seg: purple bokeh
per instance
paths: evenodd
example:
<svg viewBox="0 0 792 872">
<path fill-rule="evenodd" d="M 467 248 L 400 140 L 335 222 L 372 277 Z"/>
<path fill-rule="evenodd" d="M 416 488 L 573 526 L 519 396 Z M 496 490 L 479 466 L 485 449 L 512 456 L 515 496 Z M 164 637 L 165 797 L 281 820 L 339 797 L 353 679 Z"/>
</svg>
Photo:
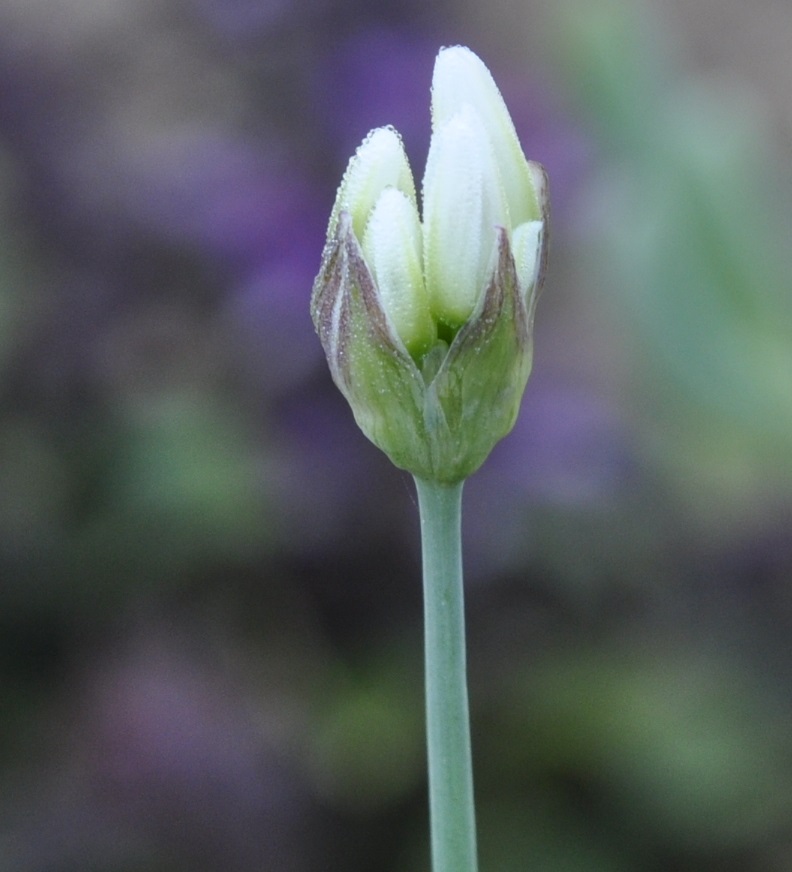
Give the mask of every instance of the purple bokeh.
<svg viewBox="0 0 792 872">
<path fill-rule="evenodd" d="M 172 628 L 161 627 L 127 639 L 125 648 L 115 647 L 111 661 L 95 668 L 90 677 L 90 690 L 81 712 L 80 742 L 89 780 L 103 813 L 170 853 L 174 852 L 202 867 L 246 870 L 262 868 L 302 869 L 309 853 L 295 850 L 299 830 L 306 825 L 307 802 L 288 760 L 260 729 L 261 717 L 240 676 L 205 657 L 195 657 L 195 642 Z"/>
<path fill-rule="evenodd" d="M 372 128 L 389 125 L 394 127 L 402 136 L 415 173 L 419 178 L 428 147 L 430 126 L 429 105 L 429 87 L 438 43 L 414 31 L 393 30 L 375 26 L 355 33 L 328 48 L 317 60 L 313 70 L 314 114 L 322 128 L 328 145 L 342 167 Z"/>
</svg>

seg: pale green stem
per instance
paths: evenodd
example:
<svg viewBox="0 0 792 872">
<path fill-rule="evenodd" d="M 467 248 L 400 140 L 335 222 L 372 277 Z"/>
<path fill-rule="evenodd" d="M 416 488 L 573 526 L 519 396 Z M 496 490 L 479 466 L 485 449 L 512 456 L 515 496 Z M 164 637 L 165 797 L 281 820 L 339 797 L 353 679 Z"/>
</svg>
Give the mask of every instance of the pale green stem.
<svg viewBox="0 0 792 872">
<path fill-rule="evenodd" d="M 477 872 L 474 800 L 466 671 L 464 606 L 461 546 L 461 506 L 462 484 L 445 485 L 416 478 L 421 524 L 424 590 L 426 708 L 432 862 L 432 872 Z"/>
</svg>

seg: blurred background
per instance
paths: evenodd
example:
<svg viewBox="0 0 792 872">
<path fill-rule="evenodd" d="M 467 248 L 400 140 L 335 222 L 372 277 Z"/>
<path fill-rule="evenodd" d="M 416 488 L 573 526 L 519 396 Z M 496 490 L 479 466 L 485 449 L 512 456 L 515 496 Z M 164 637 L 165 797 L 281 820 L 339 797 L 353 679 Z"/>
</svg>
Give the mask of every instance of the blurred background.
<svg viewBox="0 0 792 872">
<path fill-rule="evenodd" d="M 363 438 L 330 378 L 307 309 L 334 192 L 350 154 L 371 127 L 391 123 L 402 133 L 419 179 L 428 146 L 431 65 L 440 44 L 467 43 L 486 61 L 505 94 L 527 154 L 549 168 L 553 207 L 551 267 L 537 317 L 535 367 L 518 425 L 466 487 L 465 518 L 471 704 L 483 872 L 781 872 L 792 869 L 792 180 L 792 12 L 786 0 L 564 0 L 560 2 L 261 0 L 1 0 L 0 5 L 0 868 L 5 872 L 428 872 L 423 733 L 421 596 L 417 514 L 411 481 Z"/>
</svg>

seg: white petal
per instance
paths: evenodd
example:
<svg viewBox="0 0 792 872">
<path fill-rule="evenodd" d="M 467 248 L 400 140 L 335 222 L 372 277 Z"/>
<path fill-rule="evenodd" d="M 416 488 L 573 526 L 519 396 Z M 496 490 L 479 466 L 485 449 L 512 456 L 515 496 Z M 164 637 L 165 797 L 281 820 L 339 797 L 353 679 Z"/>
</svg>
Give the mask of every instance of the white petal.
<svg viewBox="0 0 792 872">
<path fill-rule="evenodd" d="M 530 172 L 507 107 L 493 78 L 484 63 L 468 48 L 456 46 L 441 50 L 435 63 L 432 85 L 432 118 L 433 128 L 439 127 L 456 114 L 465 103 L 472 104 L 480 116 L 489 134 L 508 199 L 509 207 L 514 226 L 540 217 L 539 207 Z"/>
<path fill-rule="evenodd" d="M 337 193 L 328 230 L 328 236 L 334 235 L 339 213 L 346 210 L 352 215 L 354 234 L 361 239 L 370 213 L 381 192 L 387 187 L 393 187 L 403 192 L 412 202 L 416 202 L 415 187 L 409 163 L 400 137 L 393 128 L 385 127 L 371 130 L 350 161 Z"/>
<path fill-rule="evenodd" d="M 541 266 L 540 261 L 541 248 L 544 225 L 542 221 L 531 221 L 521 225 L 514 230 L 512 242 L 512 247 L 520 290 L 525 298 L 536 283 L 538 270 Z"/>
<path fill-rule="evenodd" d="M 386 188 L 381 194 L 373 209 L 363 237 L 363 251 L 379 290 L 381 303 L 395 330 L 407 349 L 416 359 L 424 354 L 435 341 L 436 332 L 423 282 L 421 248 L 421 231 L 418 213 L 415 205 L 406 194 L 394 188 Z"/>
<path fill-rule="evenodd" d="M 464 105 L 459 112 L 433 131 L 424 181 L 424 273 L 432 311 L 436 318 L 452 326 L 460 326 L 470 315 L 489 278 L 496 241 L 496 226 L 509 227 L 508 207 L 490 142 L 481 120 L 472 107 Z"/>
</svg>

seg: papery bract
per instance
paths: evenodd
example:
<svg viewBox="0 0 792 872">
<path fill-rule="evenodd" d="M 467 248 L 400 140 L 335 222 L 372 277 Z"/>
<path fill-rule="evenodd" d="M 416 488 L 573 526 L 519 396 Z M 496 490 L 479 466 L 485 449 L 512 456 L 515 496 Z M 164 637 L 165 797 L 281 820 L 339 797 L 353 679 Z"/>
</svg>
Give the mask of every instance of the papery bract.
<svg viewBox="0 0 792 872">
<path fill-rule="evenodd" d="M 456 47 L 439 52 L 432 82 L 432 136 L 423 184 L 423 221 L 419 215 L 412 173 L 397 132 L 380 127 L 368 135 L 348 165 L 331 216 L 322 266 L 312 295 L 312 315 L 335 381 L 348 400 L 361 430 L 397 464 L 422 478 L 451 483 L 469 476 L 514 424 L 531 366 L 533 312 L 545 266 L 548 209 L 545 173 L 538 164 L 525 160 L 505 104 L 487 68 L 469 49 Z"/>
</svg>

